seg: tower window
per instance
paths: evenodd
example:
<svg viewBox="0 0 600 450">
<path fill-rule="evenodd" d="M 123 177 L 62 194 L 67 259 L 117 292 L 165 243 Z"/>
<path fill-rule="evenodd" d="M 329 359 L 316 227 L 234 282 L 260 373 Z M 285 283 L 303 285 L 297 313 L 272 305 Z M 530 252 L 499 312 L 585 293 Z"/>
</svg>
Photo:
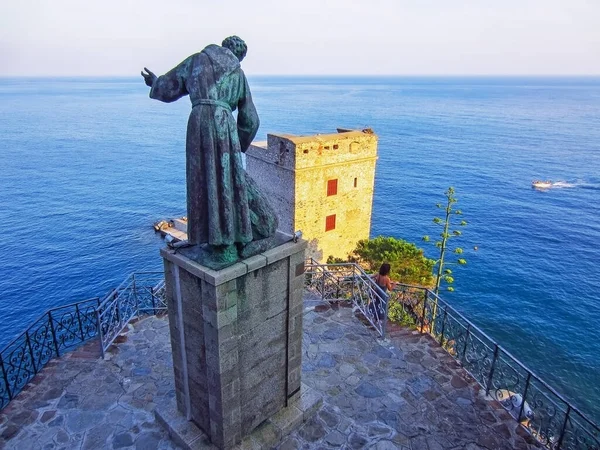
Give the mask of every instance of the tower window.
<svg viewBox="0 0 600 450">
<path fill-rule="evenodd" d="M 337 189 L 338 181 L 337 179 L 327 180 L 327 196 L 337 195 Z"/>
<path fill-rule="evenodd" d="M 326 216 L 325 231 L 329 231 L 335 229 L 336 225 L 336 215 L 334 214 L 332 215 Z"/>
<path fill-rule="evenodd" d="M 357 179 L 355 176 L 354 181 L 354 183 L 353 184 L 356 189 L 357 185 Z"/>
<path fill-rule="evenodd" d="M 338 149 L 339 147 L 339 145 L 338 144 L 334 144 L 333 147 L 333 149 Z"/>
</svg>

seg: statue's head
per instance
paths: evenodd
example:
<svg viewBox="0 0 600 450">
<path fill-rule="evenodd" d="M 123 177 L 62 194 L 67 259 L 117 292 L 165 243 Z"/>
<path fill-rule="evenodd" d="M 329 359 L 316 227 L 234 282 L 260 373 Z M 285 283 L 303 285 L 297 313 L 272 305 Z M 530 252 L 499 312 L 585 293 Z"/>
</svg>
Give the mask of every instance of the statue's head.
<svg viewBox="0 0 600 450">
<path fill-rule="evenodd" d="M 238 59 L 241 62 L 246 55 L 247 51 L 247 45 L 242 39 L 237 36 L 230 36 L 223 40 L 221 45 L 226 48 L 230 50 Z"/>
</svg>

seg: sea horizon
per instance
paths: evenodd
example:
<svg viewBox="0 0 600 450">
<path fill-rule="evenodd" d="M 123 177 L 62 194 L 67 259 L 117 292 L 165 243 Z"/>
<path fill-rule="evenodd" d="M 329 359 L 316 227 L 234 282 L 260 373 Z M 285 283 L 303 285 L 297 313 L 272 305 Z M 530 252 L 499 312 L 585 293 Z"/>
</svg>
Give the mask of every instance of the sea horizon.
<svg viewBox="0 0 600 450">
<path fill-rule="evenodd" d="M 245 74 L 249 77 L 270 78 L 304 78 L 308 79 L 323 78 L 344 79 L 348 78 L 411 79 L 437 79 L 442 78 L 454 79 L 458 78 L 473 79 L 500 79 L 504 78 L 513 79 L 517 78 L 526 79 L 600 79 L 600 74 L 270 74 L 254 73 L 250 72 Z M 125 79 L 141 79 L 141 75 L 137 74 L 93 75 L 60 74 L 20 75 L 4 75 L 0 74 L 0 80 L 13 79 L 110 79 L 118 80 Z"/>
</svg>

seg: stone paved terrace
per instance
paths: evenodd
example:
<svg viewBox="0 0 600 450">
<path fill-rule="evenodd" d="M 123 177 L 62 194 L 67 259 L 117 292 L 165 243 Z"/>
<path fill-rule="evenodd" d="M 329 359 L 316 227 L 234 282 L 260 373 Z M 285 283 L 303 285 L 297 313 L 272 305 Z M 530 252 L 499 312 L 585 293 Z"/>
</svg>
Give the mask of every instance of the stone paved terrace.
<svg viewBox="0 0 600 450">
<path fill-rule="evenodd" d="M 429 337 L 407 329 L 391 327 L 388 341 L 382 341 L 356 317 L 349 307 L 305 299 L 303 382 L 323 395 L 323 406 L 315 416 L 282 441 L 279 448 L 286 449 L 364 448 L 383 449 L 518 449 L 537 448 L 536 444 L 496 402 L 486 400 L 475 382 Z M 167 317 L 149 317 L 132 324 L 126 335 L 120 337 L 105 361 L 99 357 L 98 342 L 89 343 L 74 352 L 52 361 L 0 415 L 0 449 L 177 449 L 155 419 L 153 412 L 156 405 L 174 396 Z"/>
</svg>

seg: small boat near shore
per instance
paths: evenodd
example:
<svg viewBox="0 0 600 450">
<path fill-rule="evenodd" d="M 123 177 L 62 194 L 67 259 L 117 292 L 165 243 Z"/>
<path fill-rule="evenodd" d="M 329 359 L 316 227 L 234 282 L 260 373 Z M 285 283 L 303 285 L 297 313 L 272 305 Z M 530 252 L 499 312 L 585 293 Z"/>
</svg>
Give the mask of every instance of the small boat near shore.
<svg viewBox="0 0 600 450">
<path fill-rule="evenodd" d="M 533 181 L 532 182 L 532 187 L 535 188 L 545 189 L 553 187 L 552 186 L 552 182 L 548 180 L 535 180 Z"/>
<path fill-rule="evenodd" d="M 181 218 L 174 219 L 160 220 L 154 223 L 153 226 L 155 232 L 159 232 L 163 238 L 164 238 L 169 242 L 175 242 L 187 240 L 187 217 L 179 217 Z"/>
</svg>

